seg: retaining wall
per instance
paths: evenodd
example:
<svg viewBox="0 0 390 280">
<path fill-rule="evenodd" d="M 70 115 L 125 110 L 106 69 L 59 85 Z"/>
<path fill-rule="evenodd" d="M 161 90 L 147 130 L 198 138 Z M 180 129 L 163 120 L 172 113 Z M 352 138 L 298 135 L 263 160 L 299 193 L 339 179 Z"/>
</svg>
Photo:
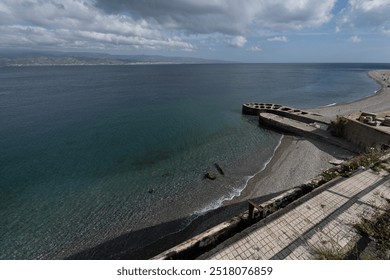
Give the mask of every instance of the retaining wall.
<svg viewBox="0 0 390 280">
<path fill-rule="evenodd" d="M 270 200 L 259 205 L 258 208 L 253 209 L 253 216 L 249 218 L 249 210 L 242 213 L 184 242 L 152 258 L 154 260 L 162 260 L 193 259 L 209 250 L 235 234 L 257 222 L 269 216 L 279 210 L 293 203 L 296 203 L 298 199 L 309 193 L 313 196 L 336 183 L 340 180 L 340 177 L 326 183 L 322 176 L 317 176 L 316 178 L 309 182 L 293 188 Z"/>
<path fill-rule="evenodd" d="M 366 150 L 370 149 L 371 147 L 376 148 L 390 147 L 390 134 L 383 131 L 377 129 L 373 126 L 368 125 L 351 118 L 341 117 L 346 123 L 342 131 L 342 135 L 343 137 L 357 146 L 361 149 Z"/>
</svg>

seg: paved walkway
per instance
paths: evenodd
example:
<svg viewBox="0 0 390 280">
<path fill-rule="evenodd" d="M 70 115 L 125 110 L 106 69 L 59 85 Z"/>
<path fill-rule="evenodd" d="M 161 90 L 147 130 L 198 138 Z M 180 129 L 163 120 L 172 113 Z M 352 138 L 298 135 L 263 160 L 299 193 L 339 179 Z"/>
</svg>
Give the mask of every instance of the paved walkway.
<svg viewBox="0 0 390 280">
<path fill-rule="evenodd" d="M 244 259 L 316 259 L 316 251 L 320 248 L 330 248 L 348 251 L 358 238 L 358 235 L 351 224 L 358 221 L 362 215 L 369 216 L 375 208 L 383 206 L 390 197 L 390 178 L 388 173 L 384 171 L 378 174 L 370 170 L 359 173 L 350 178 L 346 179 L 327 189 L 296 207 L 275 218 L 269 217 L 238 234 L 218 246 L 211 251 L 199 257 L 199 259 L 231 259 L 235 260 Z"/>
</svg>

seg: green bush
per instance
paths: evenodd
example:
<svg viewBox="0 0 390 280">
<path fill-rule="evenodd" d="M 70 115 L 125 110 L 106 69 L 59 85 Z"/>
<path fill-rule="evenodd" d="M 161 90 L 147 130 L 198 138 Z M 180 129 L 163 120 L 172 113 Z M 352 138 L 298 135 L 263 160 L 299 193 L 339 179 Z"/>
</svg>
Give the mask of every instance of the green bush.
<svg viewBox="0 0 390 280">
<path fill-rule="evenodd" d="M 336 121 L 331 121 L 331 123 L 329 127 L 329 130 L 332 135 L 338 137 L 342 137 L 343 135 L 344 129 L 348 121 L 344 118 L 339 116 L 338 115 Z"/>
</svg>

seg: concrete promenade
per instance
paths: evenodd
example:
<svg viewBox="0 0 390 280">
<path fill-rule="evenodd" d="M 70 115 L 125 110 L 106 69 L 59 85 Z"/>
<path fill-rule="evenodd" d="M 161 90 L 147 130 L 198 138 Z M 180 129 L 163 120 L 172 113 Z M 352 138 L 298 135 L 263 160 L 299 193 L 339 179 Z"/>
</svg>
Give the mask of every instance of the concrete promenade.
<svg viewBox="0 0 390 280">
<path fill-rule="evenodd" d="M 377 208 L 381 208 L 386 203 L 386 199 L 390 199 L 390 174 L 383 170 L 378 174 L 369 169 L 357 173 L 350 178 L 346 178 L 333 185 L 314 196 L 303 197 L 299 201 L 273 214 L 222 243 L 209 252 L 202 255 L 197 259 L 220 259 L 227 260 L 256 259 L 291 259 L 295 260 L 308 259 L 316 259 L 318 251 L 326 248 L 341 250 L 347 252 L 352 248 L 360 236 L 356 231 L 352 224 L 359 221 L 362 216 L 367 217 Z"/>
</svg>

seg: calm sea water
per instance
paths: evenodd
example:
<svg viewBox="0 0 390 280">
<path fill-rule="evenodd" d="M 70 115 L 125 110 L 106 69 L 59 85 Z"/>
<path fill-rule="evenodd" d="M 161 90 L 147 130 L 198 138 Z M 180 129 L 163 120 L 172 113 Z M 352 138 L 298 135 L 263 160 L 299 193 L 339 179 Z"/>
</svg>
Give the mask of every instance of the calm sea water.
<svg viewBox="0 0 390 280">
<path fill-rule="evenodd" d="M 302 108 L 307 108 L 351 101 L 373 94 L 380 86 L 366 76 L 369 69 L 389 68 L 389 65 L 367 64 L 229 64 L 225 65 L 177 65 L 58 67 L 24 67 L 0 68 L 0 259 L 31 259 L 64 257 L 132 232 L 146 232 L 159 224 L 176 225 L 157 233 L 152 240 L 183 228 L 197 216 L 240 193 L 249 178 L 262 169 L 272 156 L 280 141 L 281 135 L 257 127 L 257 117 L 241 116 L 241 104 L 248 102 L 272 102 Z M 209 169 L 218 175 L 218 179 L 212 182 L 202 178 Z M 224 170 L 225 176 L 219 175 L 213 163 L 218 163 Z M 138 247 L 135 239 L 132 246 Z"/>
</svg>

